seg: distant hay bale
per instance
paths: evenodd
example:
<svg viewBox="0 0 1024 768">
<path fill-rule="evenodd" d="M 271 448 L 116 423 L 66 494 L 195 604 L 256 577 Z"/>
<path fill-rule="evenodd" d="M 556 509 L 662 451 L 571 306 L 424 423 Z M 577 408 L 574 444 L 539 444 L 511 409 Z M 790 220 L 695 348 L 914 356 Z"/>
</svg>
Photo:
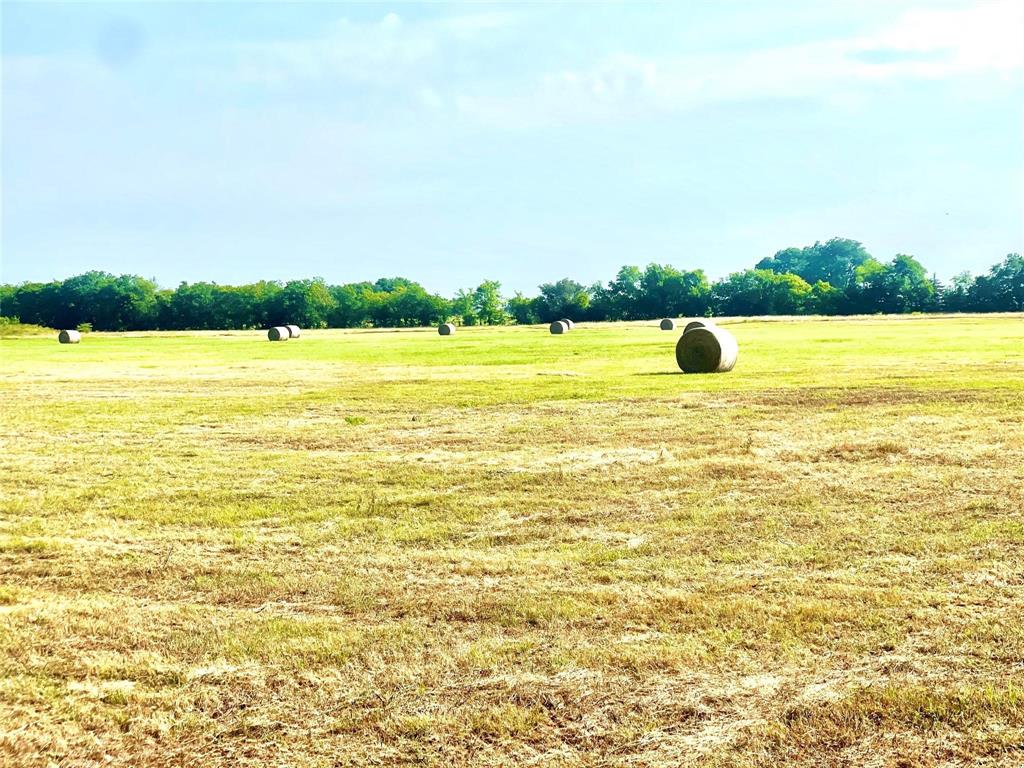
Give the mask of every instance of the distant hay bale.
<svg viewBox="0 0 1024 768">
<path fill-rule="evenodd" d="M 575 324 L 571 319 L 563 318 L 559 321 L 566 324 L 568 330 L 574 330 Z"/>
<path fill-rule="evenodd" d="M 709 319 L 697 319 L 688 322 L 684 328 L 684 333 L 695 328 L 712 328 L 716 327 L 715 323 Z"/>
<path fill-rule="evenodd" d="M 301 335 L 301 331 L 300 327 L 296 325 L 291 324 L 284 327 L 288 330 L 289 338 L 297 338 Z"/>
<path fill-rule="evenodd" d="M 277 326 L 269 329 L 268 334 L 268 339 L 271 341 L 285 341 L 291 338 L 288 328 L 285 326 Z"/>
<path fill-rule="evenodd" d="M 660 330 L 674 330 L 676 327 L 676 320 L 669 318 L 664 318 L 660 323 Z"/>
<path fill-rule="evenodd" d="M 76 330 L 60 330 L 58 337 L 59 344 L 76 344 L 80 342 L 81 338 L 80 332 Z"/>
<path fill-rule="evenodd" d="M 676 347 L 676 358 L 679 366 L 685 373 L 703 373 L 726 372 L 732 370 L 738 359 L 738 345 L 733 335 L 727 330 L 713 326 L 709 327 L 698 326 L 685 331 L 678 341 Z"/>
<path fill-rule="evenodd" d="M 569 328 L 565 321 L 559 320 L 551 323 L 549 327 L 550 334 L 563 334 L 568 332 Z"/>
<path fill-rule="evenodd" d="M 439 335 L 444 336 L 448 336 L 454 334 L 456 329 L 455 325 L 451 323 L 443 323 L 438 327 L 438 331 Z"/>
</svg>

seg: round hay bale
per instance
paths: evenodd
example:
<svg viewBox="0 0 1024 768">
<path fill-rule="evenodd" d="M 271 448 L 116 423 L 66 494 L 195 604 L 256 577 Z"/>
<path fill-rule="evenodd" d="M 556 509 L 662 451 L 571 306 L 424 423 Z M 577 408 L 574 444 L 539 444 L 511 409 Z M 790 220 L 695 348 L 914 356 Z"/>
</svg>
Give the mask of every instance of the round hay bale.
<svg viewBox="0 0 1024 768">
<path fill-rule="evenodd" d="M 563 318 L 559 321 L 566 324 L 568 330 L 574 330 L 575 324 L 571 319 Z"/>
<path fill-rule="evenodd" d="M 443 323 L 438 327 L 438 331 L 439 335 L 444 336 L 448 336 L 454 334 L 456 329 L 455 325 L 451 323 Z"/>
<path fill-rule="evenodd" d="M 268 334 L 268 339 L 271 341 L 286 341 L 291 337 L 288 328 L 285 326 L 277 326 L 269 329 Z"/>
<path fill-rule="evenodd" d="M 549 327 L 550 334 L 563 334 L 568 332 L 569 328 L 567 324 L 563 320 L 559 320 L 551 323 Z"/>
<path fill-rule="evenodd" d="M 664 318 L 660 323 L 660 330 L 674 330 L 676 326 L 676 320 L 669 318 Z"/>
<path fill-rule="evenodd" d="M 60 344 L 76 344 L 80 342 L 81 338 L 80 332 L 76 330 L 71 329 L 69 330 L 61 330 L 58 335 L 58 340 Z"/>
<path fill-rule="evenodd" d="M 291 324 L 284 327 L 288 330 L 289 338 L 298 338 L 301 334 L 301 330 L 299 326 Z"/>
<path fill-rule="evenodd" d="M 712 327 L 695 327 L 685 331 L 678 341 L 676 347 L 676 358 L 679 366 L 685 373 L 703 373 L 726 372 L 732 370 L 738 359 L 738 344 L 730 332 L 721 328 Z"/>
<path fill-rule="evenodd" d="M 713 328 L 717 327 L 714 322 L 709 319 L 696 319 L 688 322 L 684 328 L 684 333 L 695 328 Z"/>
</svg>

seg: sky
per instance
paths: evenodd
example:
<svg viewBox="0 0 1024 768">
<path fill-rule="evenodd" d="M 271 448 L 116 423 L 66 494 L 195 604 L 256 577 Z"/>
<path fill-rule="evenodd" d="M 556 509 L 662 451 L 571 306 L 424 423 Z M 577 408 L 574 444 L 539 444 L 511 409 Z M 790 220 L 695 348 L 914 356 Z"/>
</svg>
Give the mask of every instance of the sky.
<svg viewBox="0 0 1024 768">
<path fill-rule="evenodd" d="M 51 280 L 95 269 L 153 277 L 164 288 L 199 279 L 231 284 L 321 276 L 333 284 L 402 275 L 446 294 L 496 278 L 508 294 L 567 276 L 584 283 L 611 280 L 622 264 L 664 263 L 721 277 L 786 248 L 839 236 L 859 240 L 880 260 L 911 253 L 944 279 L 967 269 L 977 275 L 1024 243 L 1024 1 L 967 2 L 789 0 L 781 2 L 568 3 L 544 4 L 2 3 L 2 283 Z"/>
</svg>

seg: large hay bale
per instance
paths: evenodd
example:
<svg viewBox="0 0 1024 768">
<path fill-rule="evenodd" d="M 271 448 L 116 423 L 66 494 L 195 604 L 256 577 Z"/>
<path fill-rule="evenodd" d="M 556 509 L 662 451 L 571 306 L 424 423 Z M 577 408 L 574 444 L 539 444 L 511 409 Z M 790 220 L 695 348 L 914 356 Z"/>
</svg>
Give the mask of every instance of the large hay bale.
<svg viewBox="0 0 1024 768">
<path fill-rule="evenodd" d="M 61 330 L 58 335 L 58 340 L 60 344 L 75 344 L 79 343 L 81 339 L 81 335 L 79 331 L 71 329 L 72 330 Z"/>
<path fill-rule="evenodd" d="M 447 336 L 455 334 L 456 326 L 451 323 L 443 323 L 438 327 L 438 331 L 439 335 L 443 336 Z"/>
<path fill-rule="evenodd" d="M 551 323 L 549 327 L 550 334 L 563 334 L 568 332 L 569 328 L 567 324 L 563 320 L 559 320 Z"/>
<path fill-rule="evenodd" d="M 660 330 L 674 330 L 676 326 L 676 320 L 669 318 L 664 318 L 660 323 Z"/>
<path fill-rule="evenodd" d="M 285 326 L 277 326 L 269 329 L 268 334 L 268 339 L 271 341 L 285 341 L 291 338 L 288 328 Z"/>
<path fill-rule="evenodd" d="M 300 327 L 296 325 L 291 324 L 284 327 L 289 331 L 289 338 L 297 338 L 301 335 L 301 331 Z"/>
<path fill-rule="evenodd" d="M 562 318 L 560 321 L 566 324 L 568 330 L 573 330 L 576 324 L 570 319 L 566 318 Z"/>
<path fill-rule="evenodd" d="M 710 327 L 695 327 L 685 331 L 678 341 L 676 347 L 676 358 L 679 366 L 685 373 L 702 373 L 725 372 L 732 370 L 738 360 L 738 345 L 732 334 L 724 329 L 712 326 Z"/>
<path fill-rule="evenodd" d="M 695 328 L 713 328 L 717 327 L 713 321 L 709 319 L 696 319 L 688 322 L 684 328 L 684 333 Z"/>
</svg>

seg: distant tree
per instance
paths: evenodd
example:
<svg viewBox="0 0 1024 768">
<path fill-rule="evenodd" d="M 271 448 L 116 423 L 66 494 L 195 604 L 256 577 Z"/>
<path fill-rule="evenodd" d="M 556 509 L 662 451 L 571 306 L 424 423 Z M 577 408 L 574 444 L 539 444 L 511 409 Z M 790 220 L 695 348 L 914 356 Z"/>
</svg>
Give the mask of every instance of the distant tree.
<svg viewBox="0 0 1024 768">
<path fill-rule="evenodd" d="M 1011 253 L 1001 262 L 992 267 L 988 274 L 980 276 L 976 279 L 970 291 L 971 303 L 979 311 L 1024 311 L 1024 257 L 1016 253 Z"/>
<path fill-rule="evenodd" d="M 275 325 L 286 324 L 296 324 L 303 327 L 314 328 L 326 327 L 328 319 L 335 306 L 335 301 L 324 281 L 319 278 L 311 280 L 297 280 L 288 282 L 274 297 L 273 306 L 270 322 Z"/>
<path fill-rule="evenodd" d="M 715 284 L 713 288 L 713 299 L 716 315 L 748 315 L 799 314 L 807 312 L 813 307 L 813 289 L 805 280 L 794 274 L 785 273 L 779 274 L 770 270 L 754 269 L 730 274 L 726 279 Z"/>
<path fill-rule="evenodd" d="M 607 319 L 616 320 L 626 320 L 639 319 L 641 301 L 643 289 L 642 284 L 643 274 L 639 267 L 628 265 L 621 268 L 614 279 L 608 283 L 603 296 L 609 314 Z"/>
<path fill-rule="evenodd" d="M 54 328 L 76 326 L 62 326 L 63 305 L 60 297 L 61 283 L 56 281 L 49 283 L 26 283 L 18 286 L 14 293 L 13 304 L 13 312 L 23 323 L 41 325 Z"/>
<path fill-rule="evenodd" d="M 565 317 L 575 319 L 587 316 L 590 300 L 589 292 L 580 284 L 568 278 L 564 278 L 555 283 L 542 284 L 539 288 L 539 293 L 537 310 L 541 322 L 548 322 Z"/>
<path fill-rule="evenodd" d="M 394 277 L 392 278 L 381 278 L 373 283 L 373 289 L 378 292 L 391 293 L 401 289 L 422 288 L 419 284 L 413 281 L 403 277 Z"/>
<path fill-rule="evenodd" d="M 741 315 L 812 313 L 828 314 L 949 311 L 1024 311 L 1024 258 L 1013 252 L 978 278 L 962 272 L 946 288 L 914 257 L 901 253 L 886 265 L 871 257 L 857 241 L 836 238 L 804 248 L 787 248 L 758 263 L 758 268 L 737 272 L 711 285 L 702 270 L 689 271 L 653 262 L 643 269 L 624 265 L 608 284 L 596 283 L 586 287 L 568 278 L 540 286 L 535 298 L 518 293 L 504 301 L 498 281 L 486 280 L 472 290 L 460 291 L 452 300 L 426 291 L 420 284 L 401 276 L 329 287 L 322 279 L 292 281 L 284 285 L 268 281 L 236 286 L 203 282 L 181 283 L 175 290 L 160 290 L 152 279 L 91 271 L 59 281 L 0 286 L 0 315 L 18 318 L 20 322 L 71 329 L 86 323 L 99 330 L 261 328 L 290 321 L 308 327 L 399 327 L 433 325 L 450 318 L 465 324 L 536 323 L 567 317 L 579 320 L 651 319 L 663 316 L 701 316 L 710 313 Z"/>
<path fill-rule="evenodd" d="M 933 307 L 937 298 L 935 286 L 924 267 L 913 257 L 905 254 L 899 254 L 887 265 L 872 265 L 862 271 L 855 289 L 858 311 L 864 312 L 901 313 L 927 310 Z"/>
<path fill-rule="evenodd" d="M 217 289 L 216 284 L 203 282 L 190 284 L 183 281 L 178 287 L 171 298 L 169 305 L 169 312 L 170 328 L 177 329 L 195 329 L 200 330 L 217 328 L 217 320 L 215 313 L 214 296 Z"/>
<path fill-rule="evenodd" d="M 526 297 L 520 292 L 516 292 L 513 297 L 508 299 L 505 306 L 506 311 L 515 324 L 535 324 L 540 322 L 536 307 L 536 299 Z"/>
<path fill-rule="evenodd" d="M 510 318 L 505 309 L 505 303 L 500 294 L 500 282 L 491 280 L 484 280 L 472 293 L 472 308 L 479 324 L 490 325 L 500 325 L 508 323 Z"/>
<path fill-rule="evenodd" d="M 844 303 L 844 292 L 824 281 L 817 281 L 811 287 L 811 293 L 805 308 L 809 312 L 814 314 L 829 315 L 841 314 Z"/>
<path fill-rule="evenodd" d="M 156 327 L 159 319 L 158 305 L 156 297 L 157 287 L 155 282 L 136 276 L 123 275 L 119 277 L 111 276 L 100 284 L 94 287 L 95 293 L 86 299 L 86 308 L 82 313 L 86 318 L 83 322 L 89 322 L 95 330 L 110 331 L 121 331 L 135 329 L 148 330 Z"/>
<path fill-rule="evenodd" d="M 766 269 L 779 273 L 792 273 L 801 277 L 810 284 L 820 281 L 826 282 L 840 289 L 846 289 L 855 283 L 856 269 L 872 258 L 859 242 L 844 238 L 833 238 L 825 243 L 816 242 L 814 245 L 803 248 L 788 248 L 778 252 L 774 256 L 762 260 L 756 265 L 756 269 Z"/>
<path fill-rule="evenodd" d="M 651 319 L 661 317 L 703 316 L 709 311 L 711 299 L 710 286 L 703 270 L 681 271 L 667 265 L 649 264 L 645 270 L 641 279 L 641 295 L 639 307 L 635 314 L 643 319 Z"/>
<path fill-rule="evenodd" d="M 329 315 L 328 322 L 331 327 L 364 327 L 371 324 L 371 315 L 370 308 L 374 291 L 371 283 L 363 282 L 330 287 L 329 290 L 335 304 Z"/>
<path fill-rule="evenodd" d="M 363 288 L 362 293 L 368 313 L 369 324 L 378 327 L 405 327 L 433 325 L 448 317 L 451 312 L 451 303 L 439 296 L 427 292 L 420 284 L 401 278 L 390 284 L 375 283 L 374 287 L 382 285 L 393 289 L 388 291 L 383 291 Z"/>
<path fill-rule="evenodd" d="M 951 283 L 942 292 L 942 309 L 952 312 L 960 312 L 971 311 L 971 294 L 974 284 L 974 277 L 968 272 L 961 272 L 953 277 Z"/>
<path fill-rule="evenodd" d="M 478 324 L 478 319 L 474 308 L 473 293 L 464 289 L 460 289 L 449 303 L 449 316 L 451 320 L 459 324 L 471 326 Z"/>
<path fill-rule="evenodd" d="M 17 309 L 15 299 L 17 291 L 14 285 L 0 285 L 0 317 L 17 317 Z"/>
</svg>

